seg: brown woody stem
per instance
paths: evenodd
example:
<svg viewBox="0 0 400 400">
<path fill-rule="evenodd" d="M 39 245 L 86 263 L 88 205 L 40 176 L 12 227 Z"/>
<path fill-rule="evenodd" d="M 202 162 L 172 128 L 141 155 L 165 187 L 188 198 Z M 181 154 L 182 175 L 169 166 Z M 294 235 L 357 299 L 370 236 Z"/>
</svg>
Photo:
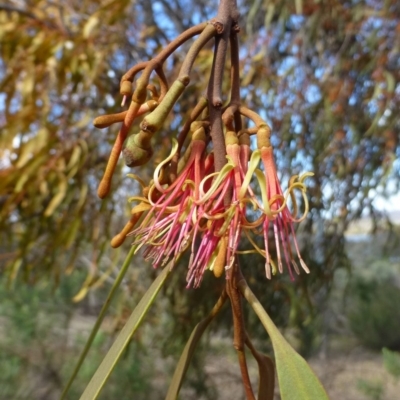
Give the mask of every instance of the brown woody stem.
<svg viewBox="0 0 400 400">
<path fill-rule="evenodd" d="M 238 358 L 244 386 L 246 396 L 247 400 L 255 400 L 255 397 L 252 389 L 248 371 L 245 353 L 244 349 L 240 349 L 242 350 L 237 350 Z"/>
<path fill-rule="evenodd" d="M 234 332 L 233 345 L 237 352 L 242 378 L 247 400 L 255 400 L 254 394 L 252 389 L 248 371 L 244 347 L 246 337 L 246 333 L 244 323 L 242 304 L 242 296 L 237 286 L 237 282 L 243 279 L 238 262 L 237 257 L 230 271 L 230 276 L 226 283 L 226 290 L 230 300 L 232 309 Z"/>
<path fill-rule="evenodd" d="M 230 36 L 231 54 L 231 97 L 229 105 L 224 110 L 222 115 L 222 119 L 224 124 L 228 130 L 237 132 L 242 129 L 242 123 L 240 114 L 238 110 L 240 105 L 240 87 L 239 64 L 239 51 L 237 33 L 233 30 Z M 236 122 L 234 127 L 233 122 Z"/>
<path fill-rule="evenodd" d="M 191 70 L 195 59 L 200 51 L 209 40 L 214 36 L 216 32 L 216 28 L 211 24 L 207 24 L 207 25 L 195 42 L 193 44 L 189 50 L 181 67 L 179 74 L 179 79 L 184 79 L 189 76 Z"/>
<path fill-rule="evenodd" d="M 222 84 L 220 71 L 217 71 L 217 58 L 225 58 L 226 48 L 225 46 L 220 46 L 221 38 L 216 38 L 213 63 L 211 73 L 208 89 L 209 111 L 210 126 L 215 158 L 215 170 L 218 171 L 222 169 L 226 162 L 226 150 L 223 130 L 222 121 L 222 110 L 221 112 L 222 101 L 220 97 L 215 98 L 215 94 L 219 94 Z M 222 56 L 220 55 L 222 50 Z"/>
<path fill-rule="evenodd" d="M 239 58 L 239 46 L 237 33 L 234 28 L 230 36 L 231 54 L 231 86 L 232 90 L 231 97 L 231 104 L 236 106 L 234 110 L 235 132 L 242 130 L 242 123 L 240 113 L 238 112 L 238 108 L 240 104 L 240 76 L 239 69 L 240 71 Z"/>
<path fill-rule="evenodd" d="M 145 62 L 141 62 L 135 65 L 131 68 L 122 76 L 121 81 L 121 85 L 123 81 L 128 81 L 132 82 L 137 73 L 145 69 L 148 65 L 150 61 L 143 61 Z"/>
<path fill-rule="evenodd" d="M 237 25 L 238 13 L 235 0 L 221 0 L 215 24 L 219 26 L 221 33 L 215 40 L 214 56 L 210 79 L 207 93 L 209 104 L 209 116 L 212 142 L 213 140 L 215 163 L 215 170 L 220 171 L 226 162 L 226 151 L 222 120 L 222 98 L 221 94 L 223 77 L 228 41 L 232 28 Z M 255 400 L 254 394 L 251 387 L 244 350 L 245 332 L 243 316 L 241 295 L 236 284 L 242 277 L 237 257 L 230 271 L 229 269 L 226 284 L 226 288 L 231 304 L 233 317 L 234 331 L 234 338 L 233 342 L 234 346 L 237 351 L 246 397 L 249 400 Z M 232 80 L 235 80 L 235 85 L 239 86 L 238 77 L 238 59 L 235 59 L 237 48 L 234 42 L 233 69 Z M 239 104 L 239 89 L 235 88 L 232 93 L 232 97 L 233 102 Z M 226 198 L 224 203 L 228 205 L 230 199 Z"/>
<path fill-rule="evenodd" d="M 222 82 L 224 69 L 229 36 L 232 28 L 237 22 L 239 14 L 237 9 L 236 0 L 221 0 L 219 7 L 217 16 L 213 23 L 219 28 L 220 34 L 216 37 L 213 62 L 207 94 L 209 102 L 209 113 L 211 133 L 211 137 L 213 142 L 215 158 L 215 170 L 218 171 L 226 164 L 226 151 L 225 144 L 222 121 L 222 98 L 221 94 L 222 86 Z"/>
<path fill-rule="evenodd" d="M 150 79 L 151 73 L 155 70 L 159 70 L 162 66 L 165 61 L 177 48 L 185 42 L 192 37 L 202 33 L 202 32 L 208 28 L 209 24 L 207 23 L 201 23 L 189 29 L 183 33 L 174 40 L 155 57 L 151 60 L 148 63 L 139 79 L 137 81 L 137 86 L 134 92 L 133 96 L 133 100 L 139 102 L 143 102 L 145 94 L 145 89 Z"/>
<path fill-rule="evenodd" d="M 203 31 L 207 24 L 208 23 L 201 23 L 187 30 L 180 35 L 176 38 L 163 49 L 156 57 L 151 60 L 140 63 L 134 66 L 127 72 L 122 76 L 121 83 L 125 81 L 130 81 L 132 82 L 136 74 L 142 70 L 146 70 L 142 73 L 149 80 L 151 74 L 156 68 L 161 67 L 167 58 L 180 46 L 188 40 L 194 36 L 198 35 Z"/>
<path fill-rule="evenodd" d="M 165 96 L 168 91 L 169 87 L 168 83 L 163 70 L 162 67 L 160 67 L 155 70 L 160 80 L 160 96 L 158 100 L 160 103 Z"/>
</svg>

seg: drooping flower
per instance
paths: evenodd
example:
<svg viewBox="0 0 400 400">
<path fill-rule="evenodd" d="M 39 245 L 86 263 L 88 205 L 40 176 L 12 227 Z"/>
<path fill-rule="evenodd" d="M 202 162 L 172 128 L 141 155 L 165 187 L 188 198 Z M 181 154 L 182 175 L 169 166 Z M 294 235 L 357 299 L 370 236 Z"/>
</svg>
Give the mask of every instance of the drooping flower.
<svg viewBox="0 0 400 400">
<path fill-rule="evenodd" d="M 262 227 L 265 248 L 264 255 L 266 259 L 266 275 L 269 280 L 271 277 L 271 268 L 273 273 L 276 273 L 276 267 L 269 253 L 268 236 L 270 224 L 272 226 L 276 249 L 279 273 L 283 272 L 282 258 L 284 258 L 291 277 L 293 279 L 292 267 L 297 274 L 301 273 L 294 257 L 294 252 L 290 241 L 290 237 L 292 238 L 294 249 L 301 266 L 306 273 L 310 272 L 300 253 L 299 248 L 294 229 L 294 222 L 299 222 L 306 218 L 308 211 L 308 201 L 305 193 L 306 189 L 304 182 L 305 178 L 314 174 L 306 173 L 299 177 L 294 175 L 290 180 L 286 196 L 284 195 L 280 185 L 273 156 L 273 149 L 269 141 L 269 133 L 267 129 L 262 129 L 257 133 L 258 145 L 264 170 L 264 176 L 259 169 L 256 173 L 260 185 L 264 210 L 264 215 Z M 297 218 L 297 204 L 294 189 L 300 190 L 304 200 L 305 207 L 305 211 L 302 217 Z M 293 204 L 293 213 L 291 213 L 288 207 L 288 201 L 289 195 Z"/>
<path fill-rule="evenodd" d="M 154 173 L 154 183 L 150 187 L 146 201 L 151 207 L 140 225 L 129 234 L 135 236 L 134 243 L 138 245 L 137 251 L 143 246 L 147 247 L 144 253 L 145 259 L 153 259 L 153 264 L 155 268 L 166 263 L 170 259 L 174 259 L 190 245 L 194 217 L 196 212 L 196 202 L 199 198 L 199 188 L 200 182 L 204 175 L 204 156 L 206 143 L 205 131 L 200 129 L 192 138 L 189 158 L 176 180 L 166 188 L 160 181 L 160 173 L 165 165 L 169 163 L 177 150 L 178 145 L 175 140 L 169 157 L 159 164 Z M 134 196 L 131 200 L 138 200 L 143 202 L 143 198 Z"/>
<path fill-rule="evenodd" d="M 198 207 L 197 214 L 198 219 L 194 229 L 196 234 L 200 230 L 202 234 L 197 250 L 195 240 L 192 244 L 192 255 L 187 276 L 188 286 L 198 287 L 206 269 L 214 270 L 215 276 L 220 276 L 224 269 L 229 270 L 233 265 L 242 229 L 242 225 L 245 220 L 246 208 L 248 200 L 248 186 L 242 186 L 249 183 L 251 176 L 246 174 L 249 154 L 249 148 L 248 143 L 239 146 L 239 140 L 234 132 L 227 132 L 225 139 L 228 163 L 219 172 L 211 174 L 204 178 L 200 185 L 200 199 L 197 203 Z M 205 185 L 213 180 L 208 190 L 204 190 Z"/>
<path fill-rule="evenodd" d="M 146 197 L 135 197 L 131 199 L 140 202 L 138 210 L 145 215 L 138 227 L 129 234 L 135 236 L 136 251 L 143 247 L 145 259 L 152 259 L 155 268 L 175 259 L 189 247 L 191 252 L 187 275 L 187 286 L 199 287 L 206 269 L 211 269 L 218 278 L 226 271 L 227 280 L 237 254 L 257 251 L 266 258 L 266 275 L 268 279 L 278 271 L 283 272 L 284 260 L 293 279 L 293 270 L 300 272 L 295 257 L 299 260 L 301 267 L 308 273 L 309 271 L 300 253 L 294 230 L 294 223 L 304 219 L 308 211 L 308 204 L 305 192 L 304 178 L 313 174 L 307 173 L 299 177 L 295 176 L 290 179 L 288 191 L 284 194 L 278 179 L 272 148 L 269 140 L 270 128 L 260 128 L 257 135 L 258 147 L 250 156 L 250 140 L 248 134 L 242 134 L 239 140 L 235 132 L 227 132 L 225 136 L 227 157 L 227 163 L 220 171 L 214 172 L 212 152 L 206 156 L 206 139 L 204 127 L 193 133 L 191 144 L 187 151 L 187 157 L 182 157 L 180 171 L 175 181 L 167 185 L 163 180 L 166 167 L 175 155 L 178 146 L 175 140 L 171 154 L 154 171 L 154 182 L 150 186 Z M 299 190 L 304 199 L 305 211 L 303 217 L 297 218 L 297 205 L 294 190 Z M 255 250 L 238 251 L 241 232 L 245 233 Z M 269 245 L 269 233 L 272 229 L 277 256 L 277 267 L 270 254 Z M 258 182 L 261 195 L 261 201 L 250 186 L 254 176 Z M 263 250 L 251 236 L 262 235 L 264 243 Z M 289 197 L 292 204 L 293 212 L 289 211 L 288 203 Z M 264 173 L 259 168 L 260 161 L 263 165 Z"/>
</svg>

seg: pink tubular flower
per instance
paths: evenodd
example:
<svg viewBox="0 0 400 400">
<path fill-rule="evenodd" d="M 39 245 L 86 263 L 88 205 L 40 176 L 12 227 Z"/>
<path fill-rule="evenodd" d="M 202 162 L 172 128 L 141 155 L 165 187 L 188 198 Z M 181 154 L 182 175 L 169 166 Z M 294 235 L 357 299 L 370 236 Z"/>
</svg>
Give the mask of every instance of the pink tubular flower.
<svg viewBox="0 0 400 400">
<path fill-rule="evenodd" d="M 200 187 L 200 197 L 194 236 L 200 231 L 204 231 L 197 250 L 195 251 L 196 242 L 192 242 L 192 253 L 187 276 L 188 286 L 192 285 L 196 288 L 200 285 L 205 269 L 214 269 L 217 258 L 220 251 L 226 252 L 225 259 L 225 269 L 228 270 L 232 267 L 239 241 L 246 208 L 242 187 L 247 169 L 248 153 L 246 146 L 239 145 L 239 142 L 234 132 L 226 132 L 226 146 L 228 162 L 220 172 L 209 175 L 202 180 Z M 215 179 L 209 189 L 205 192 L 204 187 L 213 178 Z M 218 277 L 220 272 L 214 272 Z"/>
<path fill-rule="evenodd" d="M 159 181 L 159 174 L 162 168 L 171 160 L 177 149 L 177 142 L 175 142 L 170 156 L 157 167 L 154 174 L 154 182 L 149 191 L 147 201 L 151 207 L 139 227 L 132 231 L 129 235 L 135 235 L 135 242 L 138 246 L 138 251 L 144 244 L 146 248 L 144 255 L 146 259 L 153 259 L 154 268 L 164 264 L 170 259 L 175 258 L 189 246 L 193 225 L 193 221 L 196 210 L 195 202 L 199 197 L 199 185 L 204 173 L 202 160 L 205 148 L 205 136 L 199 135 L 197 137 L 193 137 L 190 156 L 185 166 L 175 181 L 165 189 Z M 152 201 L 156 193 L 160 196 L 156 201 Z M 131 198 L 135 200 L 143 201 L 143 198 Z"/>
<path fill-rule="evenodd" d="M 171 154 L 155 169 L 154 182 L 150 187 L 147 198 L 134 196 L 132 200 L 140 201 L 139 210 L 146 213 L 140 225 L 129 234 L 135 236 L 136 251 L 145 246 L 144 257 L 152 260 L 155 268 L 170 260 L 174 260 L 191 245 L 191 254 L 186 278 L 188 287 L 199 287 L 206 269 L 213 270 L 215 276 L 219 277 L 227 270 L 227 280 L 237 253 L 241 234 L 245 233 L 255 250 L 246 250 L 241 253 L 257 251 L 266 258 L 266 275 L 268 279 L 278 271 L 283 272 L 282 258 L 286 262 L 291 277 L 293 280 L 293 268 L 299 274 L 299 268 L 294 258 L 296 254 L 301 266 L 308 274 L 309 271 L 300 253 L 294 230 L 294 222 L 299 222 L 304 219 L 308 211 L 308 204 L 305 192 L 304 178 L 313 174 L 307 173 L 299 177 L 295 176 L 290 179 L 288 191 L 285 196 L 280 186 L 267 129 L 262 127 L 257 134 L 259 149 L 250 154 L 250 140 L 248 134 L 242 134 L 239 140 L 234 132 L 227 132 L 225 138 L 226 142 L 227 162 L 220 171 L 214 173 L 213 154 L 206 155 L 206 139 L 204 129 L 202 126 L 193 133 L 189 156 L 180 159 L 185 163 L 175 181 L 168 186 L 162 184 L 161 173 L 175 155 L 178 145 L 175 140 Z M 269 251 L 269 229 L 272 225 L 277 255 L 277 268 Z M 304 199 L 305 213 L 301 218 L 297 218 L 296 189 L 300 191 Z M 250 186 L 253 176 L 258 182 L 260 187 L 262 202 L 258 200 Z M 253 239 L 251 233 L 263 236 L 265 249 L 261 249 Z M 294 209 L 292 214 L 287 206 L 289 195 Z M 258 167 L 261 160 L 264 167 L 264 173 Z M 254 221 L 248 221 L 246 213 Z"/>
<path fill-rule="evenodd" d="M 284 197 L 279 181 L 273 156 L 273 150 L 269 143 L 264 143 L 259 141 L 259 145 L 262 161 L 265 171 L 264 180 L 260 175 L 260 171 L 256 172 L 262 187 L 261 189 L 263 200 L 265 216 L 263 222 L 263 232 L 265 249 L 266 267 L 266 275 L 269 280 L 271 277 L 271 265 L 272 267 L 272 272 L 276 274 L 276 267 L 270 256 L 268 248 L 268 235 L 270 223 L 272 225 L 274 236 L 277 255 L 278 267 L 279 272 L 282 273 L 283 269 L 282 262 L 282 252 L 288 268 L 292 280 L 293 279 L 292 266 L 298 275 L 300 271 L 293 255 L 292 246 L 290 242 L 290 236 L 292 236 L 295 252 L 299 260 L 301 266 L 306 273 L 310 272 L 300 254 L 298 243 L 295 234 L 293 223 L 302 221 L 305 218 L 308 211 L 308 202 L 305 193 L 306 188 L 303 182 L 305 178 L 313 174 L 307 173 L 299 177 L 295 176 L 290 179 L 288 193 Z M 294 193 L 294 189 L 300 189 L 305 203 L 305 214 L 300 218 L 296 218 L 297 210 L 297 205 Z M 294 211 L 293 215 L 289 210 L 287 203 L 287 199 L 289 194 L 293 203 Z"/>
</svg>

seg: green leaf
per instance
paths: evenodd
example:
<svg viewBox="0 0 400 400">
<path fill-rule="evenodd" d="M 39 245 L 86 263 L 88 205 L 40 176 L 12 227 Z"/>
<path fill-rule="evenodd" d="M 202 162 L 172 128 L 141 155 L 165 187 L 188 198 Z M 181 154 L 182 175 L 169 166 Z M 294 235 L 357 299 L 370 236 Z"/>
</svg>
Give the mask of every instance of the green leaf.
<svg viewBox="0 0 400 400">
<path fill-rule="evenodd" d="M 59 175 L 59 179 L 57 191 L 56 193 L 48 205 L 43 215 L 46 217 L 50 217 L 62 202 L 67 194 L 68 184 L 67 178 L 62 174 L 61 173 L 57 175 Z"/>
<path fill-rule="evenodd" d="M 238 285 L 240 290 L 259 318 L 264 327 L 267 331 L 271 339 L 275 355 L 276 365 L 281 397 L 284 400 L 320 400 L 329 399 L 322 385 L 307 363 L 289 344 L 279 331 L 249 287 L 244 279 Z"/>
<path fill-rule="evenodd" d="M 132 246 L 122 266 L 104 303 L 98 317 L 82 352 L 75 367 L 73 372 L 65 388 L 62 393 L 60 400 L 65 399 L 68 392 L 85 359 L 88 352 L 92 344 L 101 325 L 110 304 L 125 275 L 131 261 L 135 253 L 137 246 Z"/>
<path fill-rule="evenodd" d="M 393 93 L 395 89 L 396 85 L 396 80 L 393 75 L 393 74 L 385 70 L 384 75 L 386 79 L 386 84 L 387 90 L 389 93 Z"/>
<path fill-rule="evenodd" d="M 400 353 L 392 351 L 386 348 L 382 349 L 383 356 L 383 360 L 385 369 L 392 375 L 397 378 L 400 377 Z"/>
<path fill-rule="evenodd" d="M 98 25 L 100 21 L 97 15 L 96 14 L 92 14 L 94 15 L 90 16 L 83 28 L 83 37 L 86 39 L 90 37 L 92 32 L 97 25 Z"/>
<path fill-rule="evenodd" d="M 159 291 L 165 282 L 171 270 L 171 266 L 169 263 L 152 284 L 143 297 L 137 306 L 133 311 L 127 322 L 119 334 L 117 338 L 111 347 L 97 370 L 79 400 L 91 400 L 96 399 L 116 365 L 123 352 L 129 343 L 133 335 L 140 325 L 148 310 L 154 301 Z"/>
</svg>

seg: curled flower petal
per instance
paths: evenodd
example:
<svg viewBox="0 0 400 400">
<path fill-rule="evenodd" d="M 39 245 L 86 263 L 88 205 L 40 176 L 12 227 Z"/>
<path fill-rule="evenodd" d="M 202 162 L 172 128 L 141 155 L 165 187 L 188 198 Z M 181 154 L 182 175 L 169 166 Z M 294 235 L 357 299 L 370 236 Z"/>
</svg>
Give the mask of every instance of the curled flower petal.
<svg viewBox="0 0 400 400">
<path fill-rule="evenodd" d="M 172 146 L 170 155 L 159 164 L 156 168 L 154 172 L 154 184 L 159 191 L 159 192 L 163 193 L 164 191 L 163 187 L 162 186 L 159 182 L 159 177 L 161 169 L 170 162 L 176 153 L 178 149 L 179 146 L 177 140 L 173 138 L 172 141 Z"/>
</svg>

